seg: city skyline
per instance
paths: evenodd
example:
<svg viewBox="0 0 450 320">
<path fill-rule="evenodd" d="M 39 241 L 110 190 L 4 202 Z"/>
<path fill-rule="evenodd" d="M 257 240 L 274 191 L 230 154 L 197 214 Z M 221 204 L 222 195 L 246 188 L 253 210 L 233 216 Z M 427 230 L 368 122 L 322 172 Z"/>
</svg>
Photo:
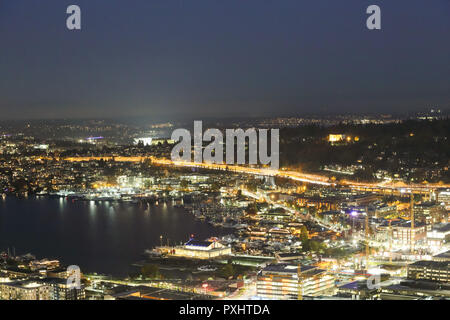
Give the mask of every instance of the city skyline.
<svg viewBox="0 0 450 320">
<path fill-rule="evenodd" d="M 315 300 L 314 312 L 330 309 L 333 318 L 342 310 L 322 307 L 331 299 L 343 304 L 358 300 L 450 300 L 450 0 L 348 0 L 344 1 L 322 0 L 107 0 L 0 0 L 0 300 L 54 300 L 145 301 L 169 318 L 279 317 L 279 311 L 308 306 L 307 300 Z M 290 304 L 278 304 L 274 300 L 291 300 Z"/>
</svg>

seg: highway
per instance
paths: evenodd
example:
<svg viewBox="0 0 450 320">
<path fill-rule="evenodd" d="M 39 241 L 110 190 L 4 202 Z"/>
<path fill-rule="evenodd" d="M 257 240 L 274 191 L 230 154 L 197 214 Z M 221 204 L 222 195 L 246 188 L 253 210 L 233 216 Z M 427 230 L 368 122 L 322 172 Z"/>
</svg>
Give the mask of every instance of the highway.
<svg viewBox="0 0 450 320">
<path fill-rule="evenodd" d="M 125 157 L 121 156 L 116 157 L 110 156 L 104 157 L 70 157 L 57 160 L 76 162 L 91 161 L 100 160 L 122 162 L 142 162 L 148 160 L 157 165 L 181 167 L 201 168 L 206 169 L 222 171 L 226 171 L 261 176 L 268 176 L 279 177 L 307 183 L 325 186 L 334 186 L 339 185 L 363 191 L 369 191 L 386 194 L 404 194 L 413 193 L 426 194 L 439 188 L 450 188 L 450 184 L 408 184 L 400 182 L 391 182 L 365 183 L 348 180 L 342 180 L 338 182 L 331 181 L 329 177 L 321 175 L 305 173 L 297 171 L 283 170 L 276 170 L 268 168 L 256 168 L 243 166 L 222 164 L 198 163 L 194 162 L 174 161 L 167 159 L 150 156 Z"/>
</svg>

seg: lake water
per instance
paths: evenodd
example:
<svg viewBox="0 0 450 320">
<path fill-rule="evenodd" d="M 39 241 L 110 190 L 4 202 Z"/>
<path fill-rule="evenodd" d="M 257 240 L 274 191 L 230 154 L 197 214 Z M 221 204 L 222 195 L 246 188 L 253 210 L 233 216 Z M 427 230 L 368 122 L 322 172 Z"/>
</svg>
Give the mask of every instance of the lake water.
<svg viewBox="0 0 450 320">
<path fill-rule="evenodd" d="M 58 259 L 65 265 L 75 264 L 81 267 L 82 272 L 94 272 L 122 276 L 127 275 L 131 268 L 131 264 L 142 259 L 144 251 L 160 244 L 161 234 L 165 245 L 169 239 L 170 244 L 187 241 L 191 234 L 200 239 L 228 234 L 229 230 L 218 228 L 197 220 L 182 208 L 176 208 L 168 204 L 153 205 L 147 209 L 136 204 L 126 203 L 82 201 L 75 201 L 42 197 L 25 199 L 11 198 L 0 200 L 0 251 L 15 248 L 17 254 L 33 253 L 38 259 L 47 258 Z"/>
</svg>

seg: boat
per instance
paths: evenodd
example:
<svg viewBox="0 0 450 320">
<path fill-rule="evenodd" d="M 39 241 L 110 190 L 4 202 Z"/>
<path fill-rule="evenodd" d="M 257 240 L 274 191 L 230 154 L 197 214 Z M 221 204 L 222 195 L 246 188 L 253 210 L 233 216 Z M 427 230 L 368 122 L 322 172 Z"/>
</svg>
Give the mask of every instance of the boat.
<svg viewBox="0 0 450 320">
<path fill-rule="evenodd" d="M 161 256 L 161 252 L 160 252 L 156 249 L 151 249 L 153 250 L 147 249 L 145 250 L 145 254 L 151 257 L 157 257 Z"/>
<path fill-rule="evenodd" d="M 206 266 L 201 266 L 197 268 L 198 271 L 205 272 L 212 272 L 217 270 L 217 268 L 213 266 L 209 265 L 204 265 Z"/>
</svg>

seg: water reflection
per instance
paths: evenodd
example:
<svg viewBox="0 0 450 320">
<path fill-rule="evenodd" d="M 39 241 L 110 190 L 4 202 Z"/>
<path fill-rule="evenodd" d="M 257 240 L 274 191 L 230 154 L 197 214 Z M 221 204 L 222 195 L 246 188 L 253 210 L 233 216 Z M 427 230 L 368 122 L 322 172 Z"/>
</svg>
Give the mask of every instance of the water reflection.
<svg viewBox="0 0 450 320">
<path fill-rule="evenodd" d="M 75 264 L 80 265 L 83 271 L 97 272 L 120 275 L 126 275 L 130 265 L 140 259 L 142 254 L 146 249 L 159 245 L 161 235 L 172 243 L 179 243 L 188 239 L 189 234 L 194 234 L 200 239 L 227 234 L 228 230 L 219 229 L 196 220 L 183 209 L 174 207 L 169 204 L 150 205 L 144 204 L 141 208 L 138 204 L 126 203 L 104 203 L 92 201 L 87 202 L 53 199 L 42 197 L 38 199 L 30 196 L 29 199 L 8 198 L 0 207 L 0 251 L 15 245 L 18 255 L 30 252 L 34 254 L 39 258 L 54 258 L 62 260 L 66 264 Z"/>
</svg>

